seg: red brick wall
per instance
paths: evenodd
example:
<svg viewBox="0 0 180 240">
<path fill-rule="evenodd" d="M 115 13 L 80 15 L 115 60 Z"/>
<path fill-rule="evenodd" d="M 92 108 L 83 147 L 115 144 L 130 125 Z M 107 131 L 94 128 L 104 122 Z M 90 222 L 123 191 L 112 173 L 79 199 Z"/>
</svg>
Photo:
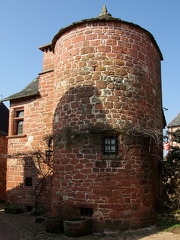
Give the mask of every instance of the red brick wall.
<svg viewBox="0 0 180 240">
<path fill-rule="evenodd" d="M 6 191 L 6 171 L 7 155 L 6 157 L 7 151 L 7 140 L 6 136 L 2 135 L 0 135 L 0 202 L 3 201 L 5 201 Z"/>
<path fill-rule="evenodd" d="M 157 194 L 158 173 L 156 159 L 148 155 L 148 147 L 140 143 L 125 144 L 120 133 L 119 138 L 120 145 L 117 159 L 112 157 L 106 158 L 102 152 L 101 134 L 90 132 L 94 127 L 101 132 L 108 129 L 116 129 L 120 130 L 126 125 L 132 125 L 141 129 L 162 130 L 163 126 L 160 66 L 161 56 L 157 47 L 146 32 L 129 24 L 117 22 L 88 23 L 74 27 L 61 35 L 57 40 L 54 49 L 55 55 L 54 59 L 55 67 L 55 85 L 54 104 L 55 108 L 54 119 L 54 132 L 55 136 L 54 149 L 54 170 L 52 204 L 52 214 L 55 214 L 58 202 L 63 200 L 74 203 L 79 207 L 92 208 L 94 212 L 93 216 L 99 225 L 123 228 L 144 226 L 153 222 L 154 218 L 154 210 Z M 155 146 L 154 150 L 161 156 L 161 152 Z"/>
<path fill-rule="evenodd" d="M 40 96 L 29 98 L 27 98 L 11 101 L 10 112 L 10 127 L 8 141 L 8 150 L 10 155 L 21 153 L 26 155 L 23 157 L 13 157 L 8 159 L 7 170 L 7 201 L 12 203 L 17 204 L 23 207 L 30 206 L 34 207 L 35 200 L 33 192 L 34 188 L 38 183 L 42 177 L 39 170 L 38 163 L 36 158 L 28 158 L 32 152 L 40 150 L 43 154 L 47 148 L 47 146 L 44 140 L 44 137 L 52 133 L 52 117 L 53 113 L 52 109 L 53 83 L 53 71 L 50 71 L 43 74 L 40 74 L 39 83 Z M 22 136 L 11 136 L 12 129 L 13 125 L 13 110 L 19 107 L 24 107 L 24 131 Z M 51 192 L 50 188 L 51 182 L 51 175 L 47 180 L 45 187 L 40 195 L 39 201 L 42 207 L 50 208 L 51 200 Z M 25 186 L 25 177 L 33 177 L 33 186 Z M 42 166 L 42 168 L 46 173 L 46 165 Z"/>
</svg>

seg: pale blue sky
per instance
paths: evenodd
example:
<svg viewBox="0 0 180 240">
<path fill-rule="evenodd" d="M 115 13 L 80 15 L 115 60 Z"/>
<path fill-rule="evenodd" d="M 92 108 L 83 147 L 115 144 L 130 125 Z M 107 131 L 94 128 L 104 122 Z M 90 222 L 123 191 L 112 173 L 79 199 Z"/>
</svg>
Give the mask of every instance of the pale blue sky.
<svg viewBox="0 0 180 240">
<path fill-rule="evenodd" d="M 149 31 L 154 36 L 159 46 L 164 58 L 162 62 L 162 79 L 163 101 L 163 107 L 170 109 L 164 113 L 168 124 L 180 111 L 180 83 L 179 78 L 180 63 L 179 59 L 180 53 L 180 0 L 88 0 L 67 0 L 63 1 L 59 0 L 5 0 L 0 2 L 0 56 L 0 93 L 4 98 L 21 90 L 31 82 L 42 70 L 42 52 L 37 48 L 50 42 L 59 29 L 63 28 L 74 22 L 84 19 L 91 18 L 98 16 L 101 12 L 103 5 L 106 5 L 109 13 L 114 17 L 137 24 Z"/>
</svg>

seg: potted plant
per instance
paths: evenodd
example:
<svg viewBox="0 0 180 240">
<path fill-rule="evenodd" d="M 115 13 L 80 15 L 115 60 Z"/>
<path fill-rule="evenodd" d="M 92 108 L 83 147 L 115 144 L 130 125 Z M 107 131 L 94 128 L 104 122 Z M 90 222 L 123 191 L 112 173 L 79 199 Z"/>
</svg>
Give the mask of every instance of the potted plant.
<svg viewBox="0 0 180 240">
<path fill-rule="evenodd" d="M 59 207 L 59 214 L 63 220 L 64 234 L 69 237 L 78 237 L 86 235 L 91 234 L 92 230 L 92 222 L 91 218 L 87 218 L 83 217 L 80 216 L 80 211 L 76 206 L 68 204 L 61 204 Z"/>
<path fill-rule="evenodd" d="M 4 211 L 5 213 L 18 214 L 22 213 L 22 209 L 19 207 L 11 204 L 7 204 L 4 209 Z"/>
</svg>

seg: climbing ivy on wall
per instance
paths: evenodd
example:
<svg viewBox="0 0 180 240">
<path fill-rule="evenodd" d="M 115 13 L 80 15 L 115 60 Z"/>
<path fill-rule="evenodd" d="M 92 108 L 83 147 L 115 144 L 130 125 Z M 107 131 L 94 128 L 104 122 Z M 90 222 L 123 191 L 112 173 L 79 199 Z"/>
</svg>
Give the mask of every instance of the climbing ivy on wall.
<svg viewBox="0 0 180 240">
<path fill-rule="evenodd" d="M 147 129 L 136 126 L 132 124 L 125 124 L 121 125 L 120 124 L 118 128 L 113 128 L 109 125 L 104 126 L 106 127 L 98 127 L 103 125 L 98 124 L 93 126 L 89 126 L 86 130 L 77 130 L 72 127 L 68 126 L 66 126 L 57 133 L 54 136 L 54 144 L 55 148 L 61 145 L 66 148 L 70 148 L 72 144 L 76 144 L 79 142 L 83 142 L 83 140 L 88 139 L 92 137 L 92 135 L 105 134 L 109 132 L 114 133 L 118 136 L 120 135 L 121 137 L 122 142 L 126 145 L 127 144 L 135 144 L 140 143 L 144 145 L 148 146 L 148 151 L 150 152 L 153 145 L 154 144 L 155 144 L 161 148 L 162 148 L 162 140 L 163 136 L 162 132 L 159 131 L 154 129 Z"/>
</svg>

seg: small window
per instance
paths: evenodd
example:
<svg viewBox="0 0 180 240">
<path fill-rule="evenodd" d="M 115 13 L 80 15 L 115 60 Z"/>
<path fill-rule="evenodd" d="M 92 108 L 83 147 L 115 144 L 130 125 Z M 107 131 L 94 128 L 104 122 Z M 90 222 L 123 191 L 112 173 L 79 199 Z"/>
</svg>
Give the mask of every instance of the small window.
<svg viewBox="0 0 180 240">
<path fill-rule="evenodd" d="M 32 186 L 32 177 L 25 177 L 25 186 Z"/>
<path fill-rule="evenodd" d="M 21 111 L 17 111 L 16 114 L 16 116 L 17 118 L 24 117 L 24 111 L 22 109 Z"/>
<path fill-rule="evenodd" d="M 80 212 L 81 216 L 83 216 L 92 217 L 93 213 L 93 209 L 91 208 L 80 208 Z"/>
<path fill-rule="evenodd" d="M 16 135 L 23 134 L 23 120 L 19 120 L 15 123 L 17 123 L 16 126 Z"/>
<path fill-rule="evenodd" d="M 104 138 L 104 154 L 118 154 L 118 138 L 114 138 L 110 137 L 108 138 Z"/>
<path fill-rule="evenodd" d="M 17 135 L 22 135 L 23 133 L 24 116 L 24 110 L 17 110 L 15 111 L 14 124 L 14 134 Z"/>
</svg>

